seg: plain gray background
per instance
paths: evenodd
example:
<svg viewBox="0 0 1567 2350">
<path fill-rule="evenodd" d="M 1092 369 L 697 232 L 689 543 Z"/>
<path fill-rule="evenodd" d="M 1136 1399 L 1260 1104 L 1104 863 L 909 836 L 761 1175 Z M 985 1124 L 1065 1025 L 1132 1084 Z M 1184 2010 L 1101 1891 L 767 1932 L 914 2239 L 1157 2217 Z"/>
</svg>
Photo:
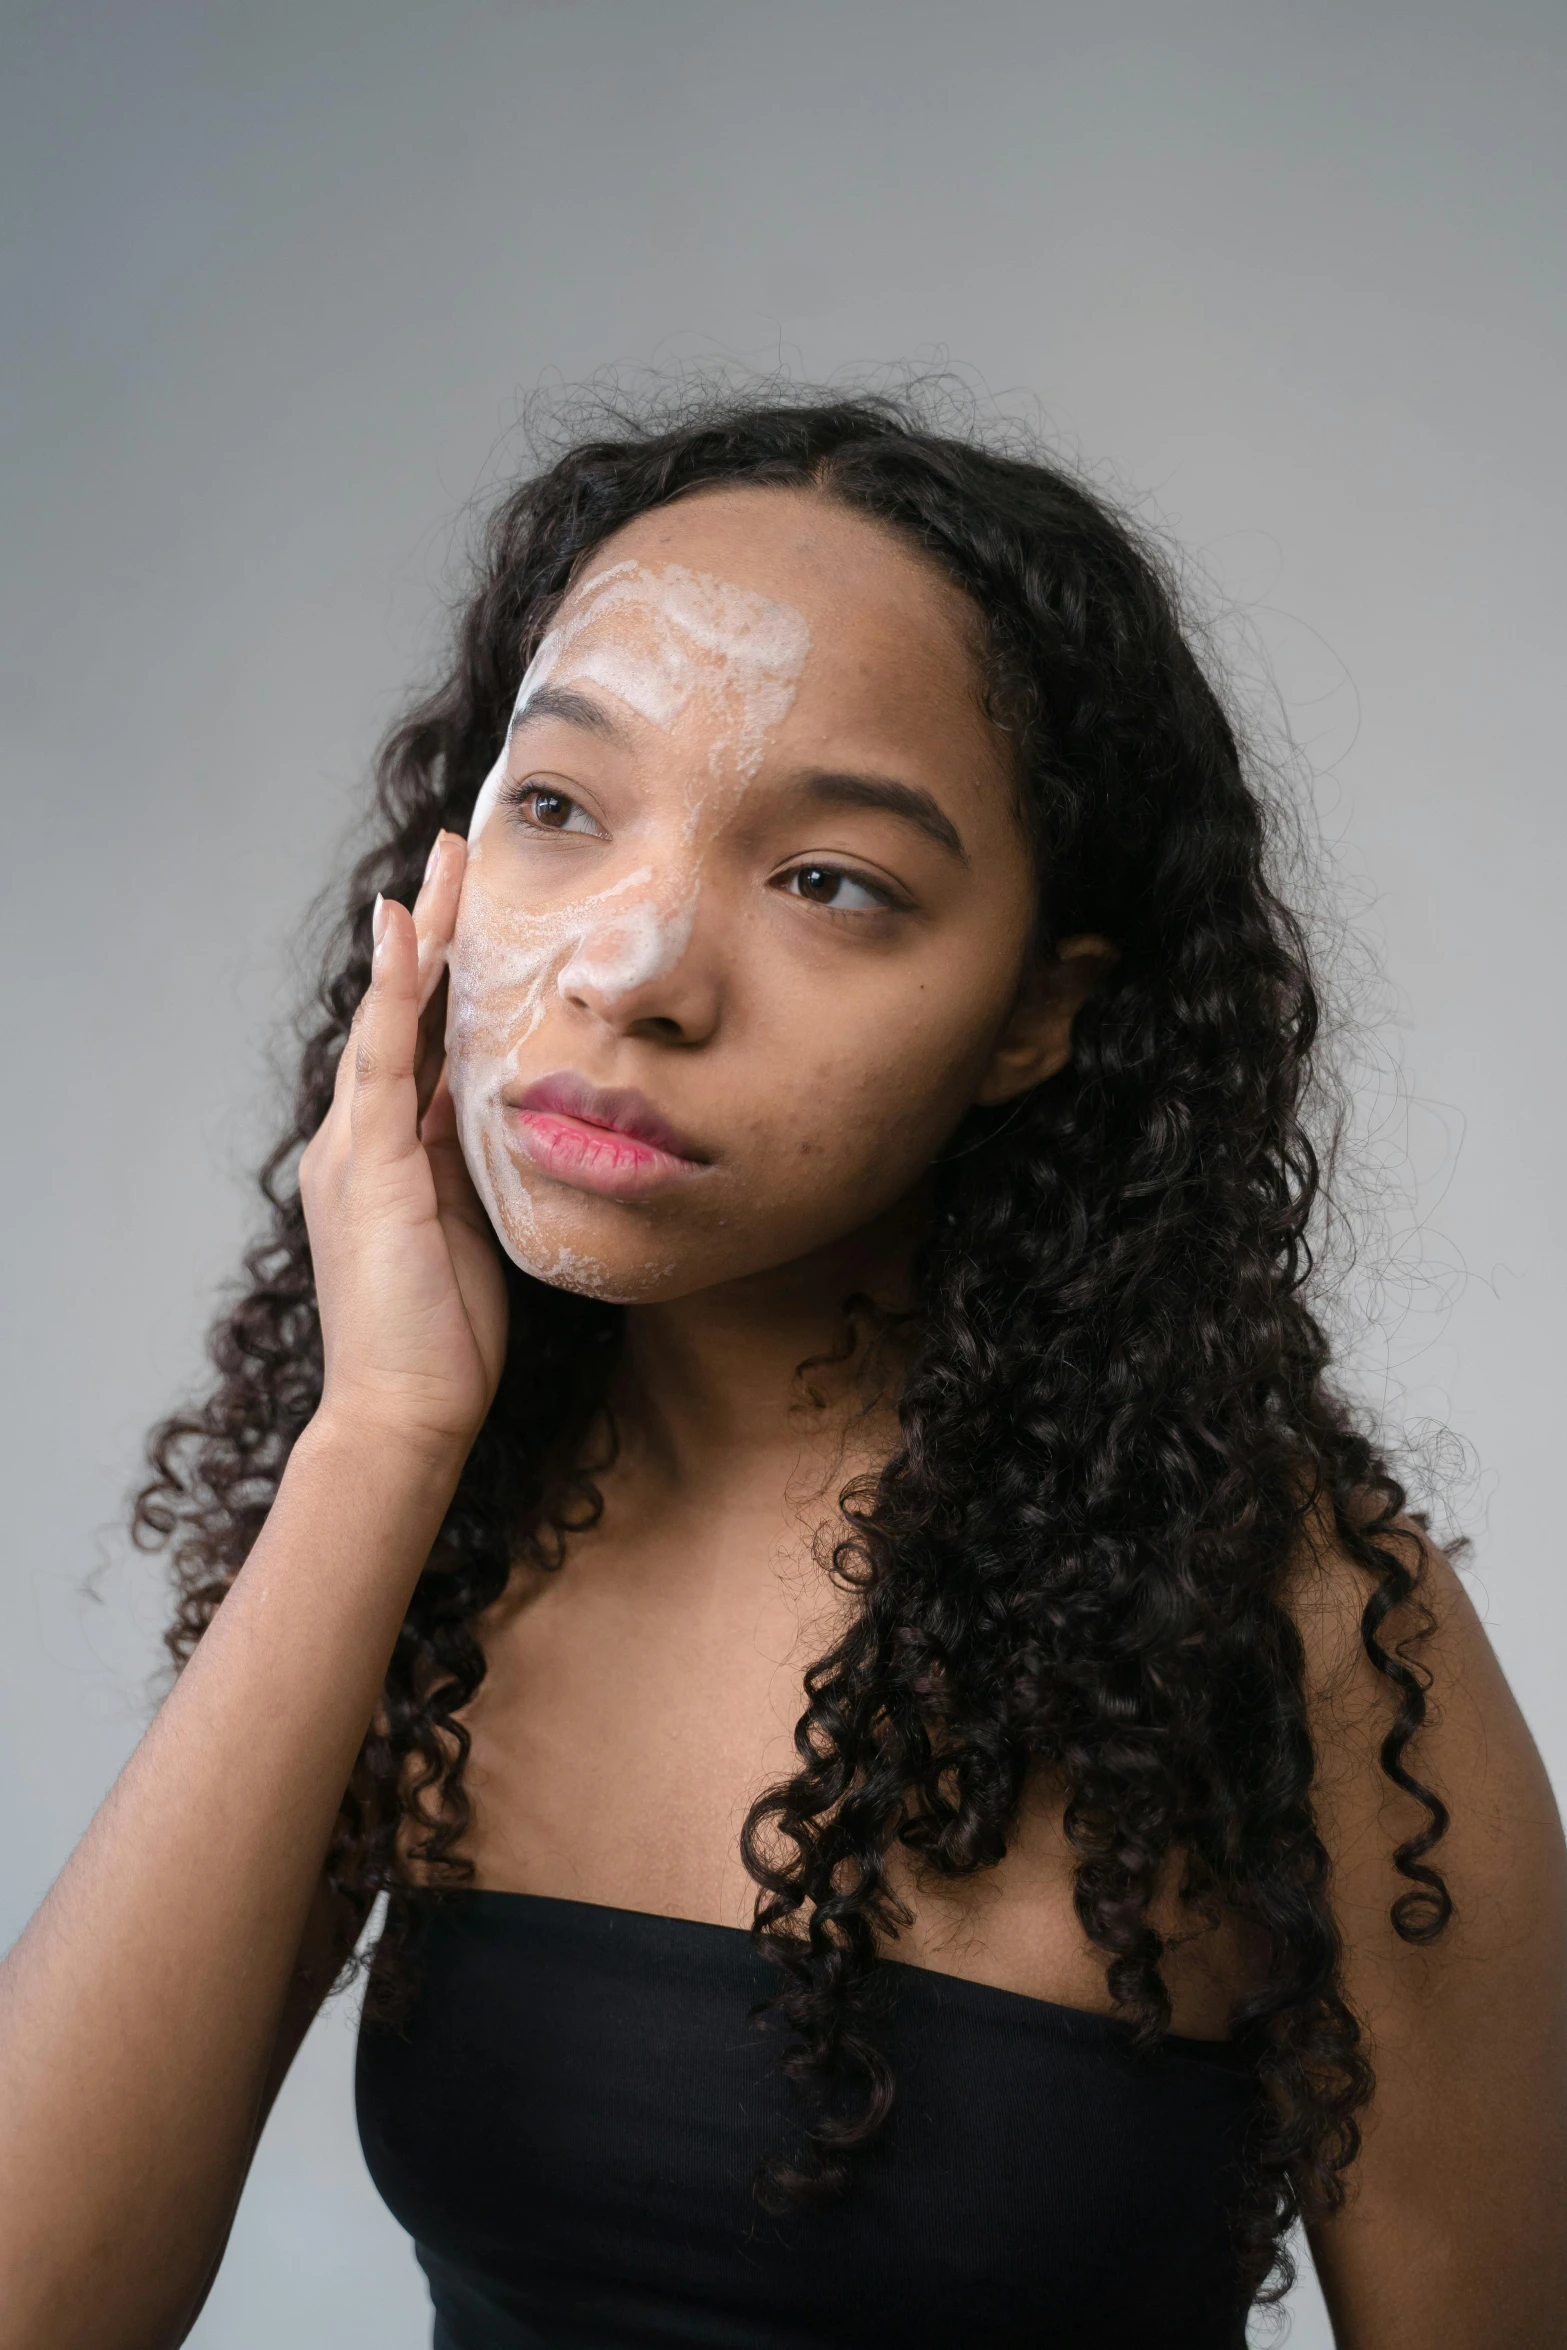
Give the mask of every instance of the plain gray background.
<svg viewBox="0 0 1567 2350">
<path fill-rule="evenodd" d="M 1310 766 L 1345 893 L 1390 974 L 1386 1025 L 1361 1053 L 1364 1119 L 1395 1193 L 1370 1270 L 1377 1327 L 1359 1368 L 1398 1412 L 1449 1423 L 1470 1449 L 1457 1497 L 1476 1540 L 1472 1585 L 1560 1788 L 1567 1760 L 1558 1695 L 1567 1636 L 1554 1507 L 1563 1275 L 1560 993 L 1564 22 L 1556 7 L 1375 0 L 1305 7 L 923 0 L 479 0 L 80 6 L 10 7 L 5 64 L 5 591 L 7 1210 L 0 1940 L 19 1930 L 138 1734 L 162 1609 L 157 1581 L 112 1535 L 145 1424 L 197 1375 L 203 1326 L 252 1216 L 244 1181 L 274 1115 L 266 1051 L 295 992 L 287 943 L 342 848 L 373 740 L 433 651 L 458 510 L 516 461 L 519 398 L 601 368 L 714 360 L 805 375 L 941 356 L 1153 504 L 1192 555 L 1252 687 L 1269 675 Z M 428 2331 L 412 2256 L 361 2173 L 348 2105 L 352 2018 L 340 2003 L 309 2042 L 260 2153 L 223 2276 L 194 2337 L 204 2350 L 404 2350 Z M 1295 2342 L 1328 2342 L 1309 2284 L 1296 2300 Z"/>
</svg>

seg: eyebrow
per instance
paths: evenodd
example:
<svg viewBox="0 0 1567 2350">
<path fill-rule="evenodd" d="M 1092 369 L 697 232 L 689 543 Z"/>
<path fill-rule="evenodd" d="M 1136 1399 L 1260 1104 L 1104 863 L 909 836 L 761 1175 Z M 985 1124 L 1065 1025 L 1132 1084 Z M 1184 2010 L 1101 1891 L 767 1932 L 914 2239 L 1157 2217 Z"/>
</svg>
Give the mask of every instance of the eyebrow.
<svg viewBox="0 0 1567 2350">
<path fill-rule="evenodd" d="M 920 787 L 889 778 L 856 773 L 812 772 L 800 780 L 804 794 L 819 805 L 830 807 L 861 808 L 886 812 L 916 827 L 962 864 L 970 861 L 958 830 L 931 793 Z"/>
<path fill-rule="evenodd" d="M 543 685 L 532 694 L 522 709 L 514 715 L 508 731 L 508 743 L 523 726 L 535 718 L 554 718 L 616 743 L 628 742 L 626 731 L 608 709 L 592 696 L 568 685 Z"/>
<path fill-rule="evenodd" d="M 969 857 L 956 827 L 929 790 L 899 780 L 859 772 L 812 771 L 798 780 L 803 795 L 822 807 L 855 808 L 886 812 L 914 826 L 965 866 Z M 614 743 L 626 744 L 630 737 L 612 713 L 598 699 L 570 685 L 543 685 L 513 719 L 507 743 L 529 720 L 554 718 Z"/>
</svg>

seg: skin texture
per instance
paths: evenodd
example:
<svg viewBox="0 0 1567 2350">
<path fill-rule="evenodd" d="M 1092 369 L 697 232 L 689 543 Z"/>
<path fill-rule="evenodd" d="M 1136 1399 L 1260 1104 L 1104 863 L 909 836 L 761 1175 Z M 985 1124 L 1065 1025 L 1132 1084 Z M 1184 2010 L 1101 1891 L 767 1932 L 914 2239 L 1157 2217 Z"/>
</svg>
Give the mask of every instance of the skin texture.
<svg viewBox="0 0 1567 2350">
<path fill-rule="evenodd" d="M 574 593 L 615 562 L 712 581 L 798 613 L 810 644 L 750 774 L 736 774 L 728 692 L 694 695 L 665 721 L 605 693 L 620 735 L 542 712 L 511 740 L 506 778 L 585 806 L 599 830 L 559 833 L 492 816 L 474 858 L 444 835 L 415 910 L 382 909 L 371 985 L 302 1178 L 326 1343 L 326 1386 L 260 1539 L 188 1667 L 0 1977 L 0 2350 L 134 2350 L 183 2340 L 215 2267 L 263 2116 L 355 1920 L 320 1895 L 321 1858 L 405 1608 L 504 1361 L 506 1291 L 490 1222 L 467 1174 L 441 1058 L 441 971 L 455 950 L 455 1019 L 485 1019 L 519 1083 L 562 1072 L 638 1093 L 701 1147 L 700 1173 L 656 1197 L 623 1199 L 525 1163 L 510 1196 L 529 1210 L 504 1237 L 634 1305 L 616 1407 L 626 1438 L 600 1524 L 551 1579 L 521 1577 L 484 1627 L 490 1672 L 470 1712 L 477 1881 L 736 1924 L 751 1910 L 735 1839 L 749 1800 L 783 1763 L 802 1670 L 841 1607 L 811 1549 L 844 1473 L 886 1457 L 897 1365 L 847 1361 L 804 1392 L 795 1367 L 833 1346 L 848 1289 L 897 1300 L 923 1213 L 921 1174 L 972 1101 L 1002 1102 L 1057 1068 L 1108 947 L 1086 939 L 1031 957 L 1031 886 L 1001 745 L 980 709 L 971 617 L 952 589 L 877 527 L 797 492 L 700 496 L 646 518 L 602 550 Z M 1361 1582 L 1329 1548 L 1301 1561 L 1298 1600 L 1351 1994 L 1369 2020 L 1380 2080 L 1354 2202 L 1317 2245 L 1341 2343 L 1353 2350 L 1531 2350 L 1563 2340 L 1567 1903 L 1559 1828 L 1533 1747 L 1456 1576 L 1429 1561 L 1437 1715 L 1420 1760 L 1455 1810 L 1444 1859 L 1460 1923 L 1433 1951 L 1409 1951 L 1386 1924 L 1401 1813 L 1375 1763 L 1388 1700 L 1357 1648 Z M 956 1889 L 908 1885 L 914 1916 L 894 1955 L 1065 2003 L 1106 2007 L 1103 1964 L 1076 1927 L 1055 1791 L 1038 1784 L 1002 1867 Z M 487 1001 L 482 962 L 463 968 L 469 925 L 512 931 L 645 867 L 647 902 L 692 913 L 679 953 L 626 958 L 563 941 L 534 1000 Z M 1219 2033 L 1250 1954 L 1224 1927 L 1181 1944 L 1168 1967 L 1178 2031 Z M 931 795 L 964 854 L 887 808 L 823 803 L 801 780 L 821 771 L 876 776 Z M 838 867 L 897 885 L 898 913 L 808 901 L 788 875 Z M 645 600 L 596 650 L 631 688 L 657 634 Z"/>
</svg>

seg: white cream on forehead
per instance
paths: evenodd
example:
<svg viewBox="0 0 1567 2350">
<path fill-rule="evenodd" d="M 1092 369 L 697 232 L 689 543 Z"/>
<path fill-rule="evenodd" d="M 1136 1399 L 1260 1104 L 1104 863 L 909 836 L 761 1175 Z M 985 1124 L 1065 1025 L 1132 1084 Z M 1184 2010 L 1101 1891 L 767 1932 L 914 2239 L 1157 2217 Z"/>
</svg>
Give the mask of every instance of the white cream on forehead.
<svg viewBox="0 0 1567 2350">
<path fill-rule="evenodd" d="M 689 944 L 701 884 L 696 834 L 710 795 L 743 790 L 756 774 L 773 730 L 789 712 L 811 643 L 810 627 L 793 607 L 676 563 L 657 567 L 626 559 L 588 578 L 543 638 L 521 684 L 499 757 L 479 793 L 469 833 L 470 863 L 479 863 L 482 835 L 505 787 L 510 736 L 537 691 L 554 680 L 597 684 L 652 726 L 666 732 L 697 702 L 709 729 L 704 773 L 691 775 L 680 836 L 665 841 L 675 868 L 662 873 L 646 865 L 602 890 L 541 908 L 490 905 L 468 886 L 451 955 L 448 1073 L 465 1160 L 502 1243 L 521 1268 L 559 1286 L 610 1296 L 605 1268 L 545 1240 L 531 1193 L 505 1143 L 502 1090 L 515 1073 L 517 1055 L 543 1021 L 552 985 L 562 996 L 584 987 L 611 1001 L 675 969 Z M 617 614 L 632 625 L 617 633 Z"/>
<path fill-rule="evenodd" d="M 470 846 L 476 843 L 500 796 L 510 735 L 540 688 L 560 677 L 599 684 L 650 724 L 667 731 L 698 695 L 713 707 L 718 721 L 708 754 L 709 774 L 716 782 L 728 768 L 742 783 L 756 775 L 769 733 L 789 711 L 811 642 L 810 628 L 796 608 L 678 564 L 653 567 L 628 558 L 594 575 L 582 585 L 544 636 L 521 682 L 501 753 L 479 793 L 470 827 Z M 610 635 L 582 645 L 578 641 L 619 612 L 634 613 L 644 627 L 632 641 Z"/>
</svg>

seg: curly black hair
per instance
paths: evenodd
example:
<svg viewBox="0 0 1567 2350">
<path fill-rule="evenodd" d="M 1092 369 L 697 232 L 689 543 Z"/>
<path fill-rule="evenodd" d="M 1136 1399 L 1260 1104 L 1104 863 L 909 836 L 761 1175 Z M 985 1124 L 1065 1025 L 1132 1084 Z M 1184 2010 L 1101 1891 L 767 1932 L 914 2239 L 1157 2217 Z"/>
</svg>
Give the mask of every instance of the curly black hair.
<svg viewBox="0 0 1567 2350">
<path fill-rule="evenodd" d="M 305 1044 L 292 1124 L 262 1173 L 271 1229 L 245 1260 L 248 1288 L 214 1331 L 215 1390 L 155 1431 L 134 1527 L 144 1545 L 170 1545 L 178 1599 L 169 1652 L 186 1660 L 249 1550 L 321 1389 L 321 1336 L 294 1166 L 321 1117 L 367 972 L 374 894 L 412 901 L 437 829 L 465 830 L 528 659 L 581 562 L 630 519 L 698 490 L 729 485 L 807 487 L 900 533 L 964 591 L 983 622 L 989 714 L 1008 734 L 1037 860 L 1041 940 L 1095 932 L 1117 941 L 1121 959 L 1078 1019 L 1070 1064 L 1004 1115 L 974 1111 L 934 1171 L 935 1219 L 919 1260 L 898 1451 L 877 1477 L 846 1489 L 832 1568 L 857 1601 L 846 1633 L 805 1675 L 795 1774 L 756 1802 L 742 1844 L 758 1890 L 753 1934 L 781 1971 L 772 2013 L 807 2109 L 800 2148 L 771 2162 L 757 2189 L 773 2205 L 835 2193 L 888 2112 L 893 2086 L 870 2019 L 870 1979 L 898 1910 L 886 1864 L 899 1845 L 924 1869 L 961 1878 L 1002 1858 L 1030 1771 L 1046 1767 L 1065 1784 L 1078 1916 L 1139 2045 L 1156 2048 L 1171 2014 L 1151 1905 L 1176 1860 L 1185 1901 L 1256 1928 L 1264 1979 L 1232 2016 L 1262 2082 L 1239 2238 L 1247 2286 L 1274 2298 L 1288 2282 L 1287 2230 L 1339 2207 L 1374 2079 L 1344 1990 L 1326 1853 L 1313 1817 L 1314 1756 L 1300 1635 L 1286 1602 L 1292 1568 L 1323 1529 L 1366 1580 L 1361 1642 L 1395 1704 L 1381 1768 L 1424 1807 L 1424 1824 L 1392 1856 L 1406 1883 L 1391 1913 L 1406 1941 L 1439 1934 L 1452 1905 L 1429 1856 L 1447 1817 L 1406 1756 L 1425 1713 L 1418 1556 L 1396 1529 L 1406 1498 L 1374 1438 L 1328 1383 L 1329 1345 L 1307 1290 L 1322 1173 L 1306 1117 L 1321 1017 L 1303 928 L 1272 882 L 1269 807 L 1185 632 L 1165 558 L 1113 503 L 1043 457 L 937 429 L 909 396 L 711 396 L 677 414 L 617 415 L 504 497 L 484 531 L 448 674 L 383 743 L 375 773 L 381 840 L 358 864 Z M 361 1904 L 389 1895 L 380 1969 L 393 1972 L 425 1884 L 463 1878 L 465 1708 L 486 1671 L 474 1626 L 523 1561 L 552 1567 L 595 1514 L 622 1311 L 511 1272 L 509 1366 L 407 1614 L 328 1856 L 332 1882 Z M 1383 1643 L 1394 1609 L 1418 1632 Z"/>
</svg>

